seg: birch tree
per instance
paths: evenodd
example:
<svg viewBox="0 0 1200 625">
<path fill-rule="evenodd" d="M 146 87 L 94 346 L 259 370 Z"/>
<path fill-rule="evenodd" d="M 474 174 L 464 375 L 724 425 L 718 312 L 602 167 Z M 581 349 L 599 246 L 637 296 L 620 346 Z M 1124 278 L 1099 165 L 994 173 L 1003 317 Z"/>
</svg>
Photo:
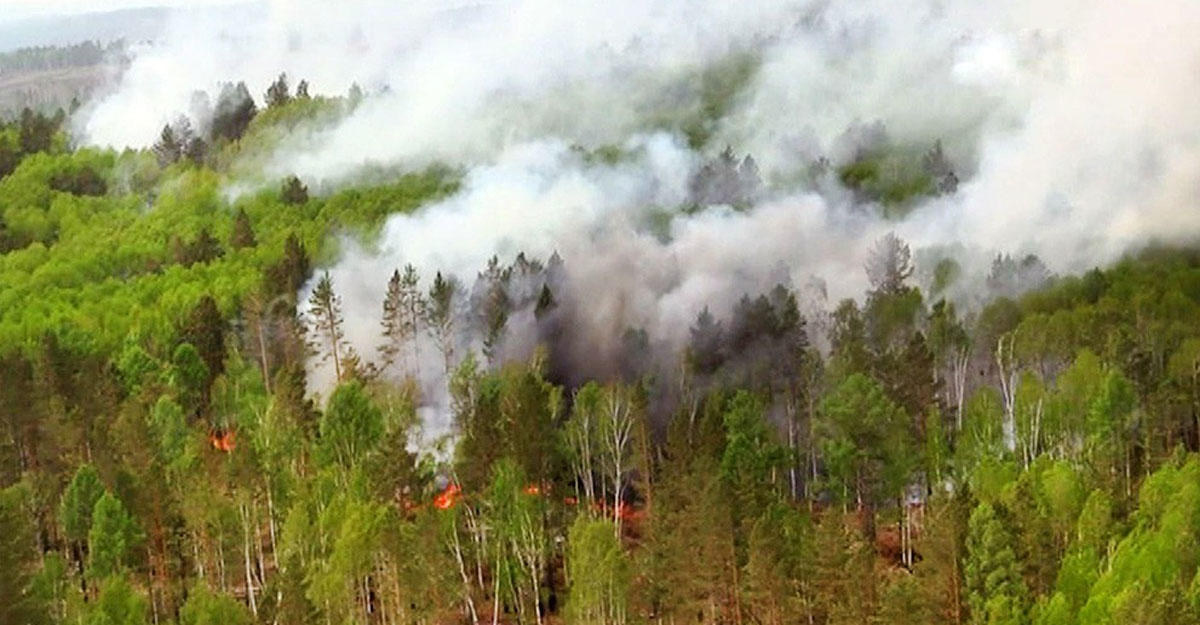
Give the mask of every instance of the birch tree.
<svg viewBox="0 0 1200 625">
<path fill-rule="evenodd" d="M 620 536 L 622 520 L 624 486 L 633 464 L 633 449 L 632 440 L 635 429 L 634 399 L 632 389 L 621 385 L 611 385 L 602 392 L 597 424 L 604 471 L 611 490 L 612 503 L 611 514 L 616 534 Z"/>
</svg>

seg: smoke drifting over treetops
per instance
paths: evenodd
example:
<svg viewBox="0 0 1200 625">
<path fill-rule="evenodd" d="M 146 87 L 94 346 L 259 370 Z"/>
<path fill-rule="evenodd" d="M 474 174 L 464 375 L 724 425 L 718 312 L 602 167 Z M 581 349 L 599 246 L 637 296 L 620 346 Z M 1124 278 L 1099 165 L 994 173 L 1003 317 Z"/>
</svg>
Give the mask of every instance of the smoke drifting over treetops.
<svg viewBox="0 0 1200 625">
<path fill-rule="evenodd" d="M 893 229 L 917 250 L 953 250 L 970 274 L 999 251 L 1038 254 L 1055 271 L 1073 271 L 1106 262 L 1138 244 L 1192 239 L 1200 230 L 1195 200 L 1200 184 L 1200 43 L 1200 6 L 1187 0 L 1161 0 L 1150 7 L 1113 1 L 997 2 L 903 0 L 732 3 L 704 0 L 465 3 L 295 2 L 279 1 L 213 12 L 210 19 L 177 23 L 165 41 L 141 51 L 115 92 L 91 108 L 82 130 L 95 143 L 145 145 L 172 116 L 188 109 L 191 91 L 231 79 L 264 86 L 281 71 L 308 79 L 318 91 L 341 92 L 356 82 L 373 95 L 335 127 L 295 133 L 265 165 L 273 181 L 292 172 L 311 181 L 337 181 L 371 162 L 418 168 L 439 161 L 466 170 L 460 193 L 411 215 L 391 218 L 375 250 L 350 249 L 330 271 L 349 317 L 348 338 L 367 356 L 377 341 L 379 304 L 391 270 L 412 262 L 427 283 L 436 270 L 460 277 L 468 288 L 493 254 L 507 264 L 519 253 L 545 261 L 557 250 L 568 278 L 555 297 L 569 310 L 574 333 L 596 337 L 578 357 L 606 358 L 605 346 L 628 328 L 644 329 L 652 341 L 678 347 L 702 306 L 723 316 L 742 294 L 764 292 L 780 282 L 798 290 L 817 278 L 832 299 L 858 294 L 865 285 L 864 258 L 873 241 Z M 848 188 L 839 168 L 880 151 L 927 150 L 939 140 L 958 183 L 952 192 L 906 197 L 909 210 L 885 220 L 885 208 Z M 732 206 L 697 206 L 696 176 L 728 144 L 736 155 L 751 154 L 764 184 Z M 531 303 L 508 318 L 509 345 L 529 345 L 535 337 Z M 618 155 L 601 159 L 587 151 L 608 146 Z"/>
</svg>

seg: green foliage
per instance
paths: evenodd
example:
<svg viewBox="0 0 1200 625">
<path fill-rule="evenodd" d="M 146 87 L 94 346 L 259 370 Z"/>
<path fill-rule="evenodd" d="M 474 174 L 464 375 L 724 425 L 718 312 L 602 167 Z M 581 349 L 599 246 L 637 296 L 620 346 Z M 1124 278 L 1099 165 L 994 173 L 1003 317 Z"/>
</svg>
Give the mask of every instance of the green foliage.
<svg viewBox="0 0 1200 625">
<path fill-rule="evenodd" d="M 48 622 L 47 606 L 45 600 L 34 592 L 35 575 L 39 561 L 34 534 L 35 528 L 29 514 L 30 492 L 24 486 L 12 486 L 0 491 L 0 572 L 0 622 L 6 623 L 36 625 Z"/>
<path fill-rule="evenodd" d="M 610 523 L 579 515 L 569 529 L 566 562 L 570 586 L 566 610 L 567 622 L 573 625 L 620 625 L 628 620 L 627 605 L 631 573 L 628 559 Z"/>
<path fill-rule="evenodd" d="M 164 395 L 157 400 L 150 414 L 150 427 L 156 436 L 159 446 L 158 452 L 171 477 L 182 477 L 193 467 L 198 455 L 195 432 L 189 427 L 183 412 L 179 405 Z"/>
<path fill-rule="evenodd" d="M 117 575 L 126 570 L 128 559 L 140 542 L 142 537 L 139 529 L 122 502 L 109 491 L 97 500 L 92 513 L 92 523 L 88 535 L 89 556 L 88 565 L 88 576 L 95 580 L 101 580 L 113 575 Z"/>
<path fill-rule="evenodd" d="M 1137 622 L 1165 622 L 1167 613 L 1181 619 L 1183 606 L 1168 599 L 1183 597 L 1191 584 L 1200 561 L 1200 461 L 1193 458 L 1181 466 L 1164 466 L 1148 478 L 1142 486 L 1133 528 L 1117 545 L 1079 613 L 1080 622 L 1103 624 Z"/>
<path fill-rule="evenodd" d="M 866 153 L 840 167 L 836 173 L 842 184 L 872 201 L 879 202 L 883 207 L 884 215 L 890 217 L 903 217 L 917 199 L 934 195 L 938 192 L 936 180 L 924 166 L 920 150 L 914 150 L 886 146 Z"/>
<path fill-rule="evenodd" d="M 909 478 L 916 457 L 910 423 L 903 410 L 887 397 L 880 385 L 865 375 L 855 373 L 845 380 L 824 399 L 821 410 L 824 420 L 822 426 L 822 443 L 831 466 L 831 475 L 844 493 L 856 492 L 863 498 L 877 502 L 887 497 L 897 497 Z"/>
<path fill-rule="evenodd" d="M 90 464 L 83 464 L 77 470 L 63 494 L 59 510 L 59 517 L 65 535 L 69 540 L 80 541 L 87 539 L 88 533 L 92 526 L 92 515 L 98 501 L 105 493 L 105 487 L 95 467 Z"/>
<path fill-rule="evenodd" d="M 563 401 L 562 390 L 545 379 L 539 363 L 505 365 L 498 371 L 479 375 L 475 359 L 467 359 L 452 385 L 456 405 L 455 416 L 461 437 L 455 449 L 457 474 L 466 488 L 481 489 L 491 480 L 494 465 L 502 456 L 518 463 L 525 475 L 535 482 L 543 482 L 565 468 L 566 459 L 556 431 Z"/>
<path fill-rule="evenodd" d="M 1200 253 L 1159 249 L 1021 294 L 1020 274 L 988 280 L 993 298 L 977 313 L 932 300 L 911 284 L 912 258 L 902 240 L 887 237 L 870 263 L 871 290 L 861 302 L 845 300 L 832 316 L 830 366 L 797 338 L 807 332 L 790 291 L 740 300 L 730 321 L 714 308 L 699 316 L 682 377 L 635 362 L 637 385 L 585 379 L 569 398 L 558 343 L 522 362 L 502 362 L 498 343 L 510 310 L 488 311 L 488 361 L 459 343 L 468 290 L 446 273 L 402 287 L 429 306 L 392 325 L 396 337 L 431 332 L 448 372 L 454 430 L 435 454 L 413 446 L 429 387 L 393 383 L 339 350 L 348 371 L 319 414 L 311 400 L 330 390 L 306 384 L 309 360 L 295 315 L 298 296 L 316 268 L 336 261 L 341 240 L 372 247 L 383 221 L 456 191 L 459 171 L 376 168 L 352 185 L 306 189 L 298 178 L 262 180 L 261 162 L 294 128 L 319 129 L 343 117 L 354 102 L 275 91 L 270 106 L 259 114 L 246 89 L 231 84 L 215 122 L 216 143 L 196 162 L 176 135 L 161 166 L 153 151 L 68 150 L 56 118 L 29 114 L 0 130 L 0 486 L 0 526 L 0 622 L 143 623 L 151 613 L 186 623 L 438 623 L 487 618 L 498 603 L 503 621 L 759 623 L 1195 623 L 1200 605 L 1196 417 L 1200 410 Z M 711 69 L 684 68 L 683 106 L 654 125 L 676 130 L 707 151 L 718 124 L 757 72 L 758 58 L 736 54 Z M 837 171 L 847 185 L 899 215 L 920 195 L 947 192 L 935 162 L 885 144 Z M 548 280 L 521 296 L 542 330 L 572 331 L 555 323 L 568 299 Z M 1016 373 L 1010 407 L 997 387 L 995 349 L 1003 336 Z M 632 156 L 625 147 L 599 146 L 573 156 L 592 167 L 618 167 Z M 934 292 L 957 297 L 965 269 L 946 259 L 933 270 Z M 756 169 L 730 148 L 706 164 L 718 179 Z M 461 491 L 449 507 L 432 505 L 431 485 L 450 478 Z M 659 338 L 631 328 L 625 336 L 646 354 Z M 647 220 L 669 221 L 672 212 L 646 209 Z M 1037 263 L 1001 260 L 1008 273 Z M 955 384 L 965 390 L 961 428 Z M 924 491 L 924 508 L 902 506 Z"/>
<path fill-rule="evenodd" d="M 776 502 L 766 509 L 755 522 L 749 534 L 745 572 L 745 593 L 748 599 L 747 608 L 759 622 L 780 622 L 786 620 L 788 615 L 799 615 L 806 612 L 811 586 L 810 581 L 813 574 L 812 528 L 807 518 L 795 509 L 785 504 Z"/>
<path fill-rule="evenodd" d="M 127 389 L 131 392 L 136 392 L 141 386 L 145 382 L 158 372 L 161 366 L 131 335 L 126 341 L 116 363 L 116 367 Z"/>
<path fill-rule="evenodd" d="M 147 617 L 148 607 L 146 600 L 132 587 L 124 576 L 116 576 L 105 580 L 98 598 L 90 608 L 83 620 L 84 625 L 145 625 L 148 621 Z"/>
<path fill-rule="evenodd" d="M 695 72 L 695 77 L 687 83 L 695 86 L 697 106 L 694 110 L 689 110 L 671 126 L 677 125 L 691 148 L 698 149 L 706 146 L 714 133 L 719 122 L 733 107 L 742 91 L 751 83 L 761 64 L 761 59 L 751 53 L 733 53 L 716 63 L 704 67 Z"/>
<path fill-rule="evenodd" d="M 187 600 L 180 609 L 180 625 L 250 625 L 254 622 L 248 609 L 242 603 L 227 595 L 214 592 L 201 583 L 191 589 Z"/>
<path fill-rule="evenodd" d="M 758 397 L 741 390 L 730 399 L 723 419 L 726 432 L 726 442 L 720 463 L 721 478 L 725 481 L 733 500 L 736 519 L 755 520 L 778 494 L 775 479 L 780 473 L 787 460 L 787 450 L 778 444 L 776 437 L 765 420 L 765 409 Z"/>
<path fill-rule="evenodd" d="M 1012 538 L 1005 526 L 1005 522 L 990 503 L 981 503 L 972 513 L 969 520 L 966 547 L 967 552 L 964 567 L 964 583 L 966 588 L 972 623 L 980 625 L 1018 625 L 1025 623 L 1029 600 L 1028 591 L 1022 578 Z"/>
<path fill-rule="evenodd" d="M 206 398 L 207 392 L 207 385 L 210 378 L 210 372 L 197 349 L 189 343 L 182 343 L 173 351 L 169 382 L 179 398 L 181 404 L 200 407 Z"/>
<path fill-rule="evenodd" d="M 376 554 L 381 548 L 381 538 L 387 512 L 384 506 L 349 495 L 336 496 L 330 506 L 321 513 L 318 520 L 324 550 L 323 558 L 311 567 L 312 572 L 307 589 L 307 596 L 316 606 L 327 606 L 327 615 L 341 622 L 352 622 L 357 612 L 357 582 L 372 570 Z"/>
<path fill-rule="evenodd" d="M 319 425 L 319 447 L 322 458 L 327 462 L 335 463 L 348 468 L 361 463 L 367 455 L 379 442 L 384 432 L 383 414 L 367 394 L 361 382 L 353 381 L 338 387 L 330 397 L 328 405 Z"/>
<path fill-rule="evenodd" d="M 484 509 L 486 526 L 491 537 L 492 546 L 487 558 L 492 567 L 497 593 L 504 593 L 504 604 L 515 610 L 541 610 L 541 572 L 545 565 L 549 539 L 544 526 L 544 499 L 527 491 L 529 477 L 518 463 L 504 457 L 493 466 L 492 478 L 485 495 Z"/>
</svg>

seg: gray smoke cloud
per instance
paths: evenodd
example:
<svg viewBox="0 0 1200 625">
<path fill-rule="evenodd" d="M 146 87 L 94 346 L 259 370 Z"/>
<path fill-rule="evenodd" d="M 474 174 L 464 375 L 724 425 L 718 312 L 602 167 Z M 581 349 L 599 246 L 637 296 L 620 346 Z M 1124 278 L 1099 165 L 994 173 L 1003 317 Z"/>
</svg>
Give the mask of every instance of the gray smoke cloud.
<svg viewBox="0 0 1200 625">
<path fill-rule="evenodd" d="M 243 20 L 216 13 L 210 23 L 176 23 L 164 40 L 140 52 L 115 92 L 92 107 L 81 130 L 95 144 L 144 145 L 187 103 L 192 91 L 233 79 L 264 87 L 280 71 L 308 79 L 318 91 L 341 92 L 356 82 L 374 94 L 333 128 L 300 129 L 261 166 L 269 180 L 294 172 L 311 183 L 336 183 L 371 163 L 413 168 L 444 162 L 467 171 L 460 193 L 414 213 L 390 218 L 377 245 L 366 251 L 350 245 L 330 271 L 348 310 L 348 337 L 365 356 L 378 341 L 379 302 L 392 269 L 412 262 L 426 280 L 440 269 L 471 284 L 493 254 L 508 262 L 519 252 L 544 260 L 557 251 L 564 260 L 572 330 L 601 362 L 617 333 L 640 328 L 665 348 L 678 349 L 702 306 L 721 317 L 744 292 L 761 292 L 780 282 L 804 292 L 814 318 L 831 302 L 863 291 L 863 261 L 873 241 L 893 230 L 928 258 L 948 250 L 974 275 L 982 276 L 995 252 L 1036 253 L 1055 271 L 1069 272 L 1108 262 L 1146 242 L 1189 242 L 1200 230 L 1194 199 L 1200 187 L 1200 112 L 1192 98 L 1200 86 L 1200 6 L 1186 0 L 1161 0 L 1150 7 L 1112 1 L 1000 2 L 905 0 L 719 2 L 704 0 L 463 3 L 303 2 L 280 0 L 240 9 Z M 881 127 L 892 144 L 925 149 L 940 140 L 961 181 L 956 192 L 925 200 L 903 218 L 886 220 L 829 174 L 813 174 L 820 158 L 844 164 L 876 139 Z M 753 157 L 766 184 L 746 206 L 702 206 L 690 213 L 676 210 L 694 200 L 689 181 L 725 144 Z M 518 357 L 539 340 L 531 310 L 516 310 L 509 319 L 507 353 Z M 691 149 L 682 130 L 699 118 L 712 138 L 702 151 Z M 615 163 L 587 158 L 571 146 L 621 148 Z M 742 62 L 745 72 L 713 81 L 706 71 Z M 442 386 L 433 364 L 421 368 L 428 389 Z M 479 336 L 462 337 L 462 349 L 479 349 Z M 328 381 L 330 373 L 317 366 L 313 378 Z"/>
</svg>

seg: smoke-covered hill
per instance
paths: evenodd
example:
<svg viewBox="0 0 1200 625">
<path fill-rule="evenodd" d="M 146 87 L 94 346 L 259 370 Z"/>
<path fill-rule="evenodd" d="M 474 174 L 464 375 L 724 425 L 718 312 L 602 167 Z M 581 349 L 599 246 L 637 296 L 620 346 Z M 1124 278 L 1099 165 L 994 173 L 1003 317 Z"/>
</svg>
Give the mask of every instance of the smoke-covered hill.
<svg viewBox="0 0 1200 625">
<path fill-rule="evenodd" d="M 1071 624 L 1200 623 L 1200 215 L 1195 208 L 1200 182 L 1200 7 L 1183 0 L 1156 3 L 929 0 L 591 1 L 434 2 L 278 0 L 161 12 L 150 41 L 128 43 L 120 71 L 77 110 L 0 115 L 0 623 L 482 625 Z M 86 72 L 97 46 L 81 46 L 79 63 L 50 47 L 0 56 L 0 81 L 54 91 L 55 72 Z"/>
</svg>

